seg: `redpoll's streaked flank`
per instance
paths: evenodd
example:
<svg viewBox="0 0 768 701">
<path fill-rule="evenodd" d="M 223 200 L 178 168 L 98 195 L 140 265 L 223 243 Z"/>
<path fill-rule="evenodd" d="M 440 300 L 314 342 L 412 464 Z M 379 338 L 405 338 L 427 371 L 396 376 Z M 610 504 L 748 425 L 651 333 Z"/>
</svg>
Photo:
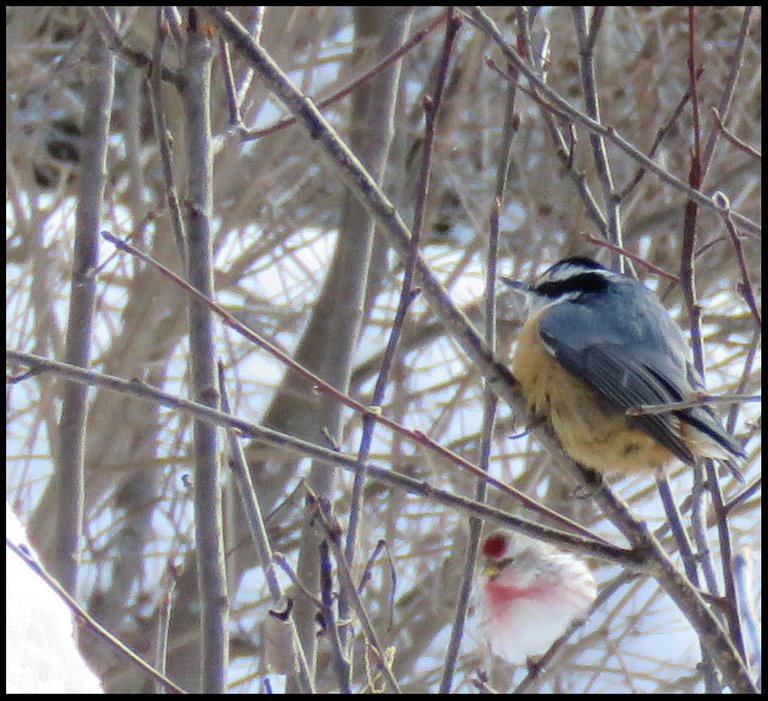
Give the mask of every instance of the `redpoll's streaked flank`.
<svg viewBox="0 0 768 701">
<path fill-rule="evenodd" d="M 510 531 L 503 530 L 492 533 L 484 541 L 482 547 L 484 561 L 479 611 L 481 634 L 494 654 L 513 664 L 524 664 L 528 657 L 543 654 L 566 630 L 573 621 L 585 615 L 596 596 L 596 586 L 593 576 L 585 564 L 572 554 L 560 551 L 550 545 Z"/>
</svg>

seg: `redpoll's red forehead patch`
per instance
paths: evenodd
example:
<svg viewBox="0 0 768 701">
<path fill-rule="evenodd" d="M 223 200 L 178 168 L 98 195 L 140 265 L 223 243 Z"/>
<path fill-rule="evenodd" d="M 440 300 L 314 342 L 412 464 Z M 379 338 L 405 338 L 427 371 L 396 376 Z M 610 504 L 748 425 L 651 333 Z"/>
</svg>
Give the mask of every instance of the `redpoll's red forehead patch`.
<svg viewBox="0 0 768 701">
<path fill-rule="evenodd" d="M 495 558 L 500 558 L 506 553 L 508 545 L 507 535 L 503 533 L 495 533 L 488 537 L 484 542 L 482 548 L 482 552 L 486 557 Z"/>
</svg>

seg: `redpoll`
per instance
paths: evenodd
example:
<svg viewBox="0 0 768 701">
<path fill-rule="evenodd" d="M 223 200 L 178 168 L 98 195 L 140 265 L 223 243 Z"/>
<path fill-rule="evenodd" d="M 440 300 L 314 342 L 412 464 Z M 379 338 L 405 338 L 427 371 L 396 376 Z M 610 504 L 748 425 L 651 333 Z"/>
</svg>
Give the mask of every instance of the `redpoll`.
<svg viewBox="0 0 768 701">
<path fill-rule="evenodd" d="M 585 564 L 572 554 L 559 551 L 551 545 L 502 529 L 489 535 L 482 544 L 482 553 L 485 558 L 479 608 L 481 634 L 494 654 L 513 664 L 524 664 L 528 657 L 543 654 L 567 629 L 573 621 L 585 615 L 596 595 L 596 585 L 591 573 Z"/>
</svg>

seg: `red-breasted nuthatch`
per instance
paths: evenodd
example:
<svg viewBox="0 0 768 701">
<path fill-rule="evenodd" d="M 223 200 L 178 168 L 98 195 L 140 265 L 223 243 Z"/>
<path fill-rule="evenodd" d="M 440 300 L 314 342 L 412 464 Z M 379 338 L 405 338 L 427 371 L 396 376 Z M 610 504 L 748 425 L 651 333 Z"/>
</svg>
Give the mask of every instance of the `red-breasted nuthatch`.
<svg viewBox="0 0 768 701">
<path fill-rule="evenodd" d="M 721 425 L 709 408 L 701 405 L 658 413 L 627 415 L 627 410 L 645 405 L 664 405 L 693 399 L 703 385 L 690 361 L 684 334 L 654 294 L 632 278 L 609 270 L 589 258 L 575 257 L 560 261 L 543 273 L 532 286 L 505 279 L 515 289 L 525 293 L 529 301 L 529 314 L 521 333 L 512 369 L 534 418 L 548 420 L 566 452 L 580 464 L 597 470 L 626 473 L 662 469 L 675 458 L 692 465 L 701 457 L 715 457 L 735 469 L 734 457 L 744 457 L 739 444 Z"/>
</svg>

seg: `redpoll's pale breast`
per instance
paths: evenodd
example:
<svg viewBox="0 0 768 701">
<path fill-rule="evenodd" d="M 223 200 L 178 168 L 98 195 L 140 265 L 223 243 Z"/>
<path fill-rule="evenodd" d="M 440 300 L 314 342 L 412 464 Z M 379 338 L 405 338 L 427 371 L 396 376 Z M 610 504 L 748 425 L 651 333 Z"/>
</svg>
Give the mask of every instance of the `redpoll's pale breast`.
<svg viewBox="0 0 768 701">
<path fill-rule="evenodd" d="M 574 555 L 561 551 L 550 545 L 510 531 L 503 530 L 492 533 L 484 541 L 482 547 L 484 562 L 480 592 L 480 633 L 494 654 L 513 664 L 524 664 L 528 657 L 543 654 L 567 629 L 571 623 L 585 615 L 596 596 L 596 586 L 593 576 L 585 564 Z"/>
</svg>

